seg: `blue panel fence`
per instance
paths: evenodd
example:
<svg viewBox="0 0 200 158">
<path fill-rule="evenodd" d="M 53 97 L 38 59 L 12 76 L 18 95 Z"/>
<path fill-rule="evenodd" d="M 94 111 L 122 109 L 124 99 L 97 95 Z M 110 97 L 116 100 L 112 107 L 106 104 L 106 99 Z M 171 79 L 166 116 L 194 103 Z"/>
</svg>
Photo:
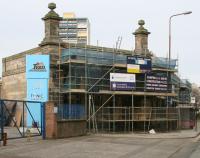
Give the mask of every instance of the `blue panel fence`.
<svg viewBox="0 0 200 158">
<path fill-rule="evenodd" d="M 62 104 L 64 105 L 60 105 L 58 108 L 58 119 L 85 119 L 85 106 L 81 104 L 70 104 L 72 105 L 66 104 Z"/>
</svg>

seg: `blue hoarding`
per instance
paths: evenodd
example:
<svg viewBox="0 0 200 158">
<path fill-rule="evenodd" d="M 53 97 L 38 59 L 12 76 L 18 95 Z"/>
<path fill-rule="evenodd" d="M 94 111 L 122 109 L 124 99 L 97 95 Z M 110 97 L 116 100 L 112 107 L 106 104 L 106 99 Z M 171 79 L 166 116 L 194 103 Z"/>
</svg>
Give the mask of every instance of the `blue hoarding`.
<svg viewBox="0 0 200 158">
<path fill-rule="evenodd" d="M 27 121 L 26 119 L 27 123 L 27 127 L 32 127 L 33 125 L 33 120 L 31 116 L 33 116 L 34 120 L 38 125 L 38 127 L 41 127 L 41 104 L 39 103 L 27 103 L 27 105 L 31 113 L 31 114 L 30 116 L 30 114 L 28 111 L 27 114 Z"/>
<path fill-rule="evenodd" d="M 30 101 L 37 101 L 44 102 L 48 101 L 48 79 L 28 79 L 27 82 L 27 100 Z"/>
<path fill-rule="evenodd" d="M 50 71 L 50 56 L 48 55 L 27 55 L 26 58 L 26 69 L 27 87 L 27 100 L 31 101 L 35 101 L 44 102 L 48 101 L 48 82 Z"/>
<path fill-rule="evenodd" d="M 26 55 L 26 76 L 27 80 L 29 78 L 36 78 L 45 79 L 49 79 L 50 65 L 50 59 L 49 55 Z"/>
</svg>

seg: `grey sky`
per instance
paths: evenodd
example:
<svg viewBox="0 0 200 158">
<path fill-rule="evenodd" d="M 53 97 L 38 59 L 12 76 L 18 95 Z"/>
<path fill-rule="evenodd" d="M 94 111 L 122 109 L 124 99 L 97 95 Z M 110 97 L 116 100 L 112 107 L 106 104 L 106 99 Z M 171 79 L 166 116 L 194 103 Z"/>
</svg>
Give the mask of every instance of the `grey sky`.
<svg viewBox="0 0 200 158">
<path fill-rule="evenodd" d="M 0 27 L 0 58 L 15 54 L 36 47 L 44 37 L 44 25 L 41 19 L 48 11 L 47 6 L 49 2 L 54 2 L 58 5 L 56 11 L 62 16 L 63 12 L 75 12 L 78 17 L 88 17 L 91 24 L 91 44 L 96 45 L 98 39 L 100 45 L 108 47 L 113 47 L 119 35 L 123 37 L 121 48 L 126 49 L 134 49 L 134 41 L 132 33 L 138 27 L 137 23 L 139 19 L 144 19 L 146 23 L 145 26 L 151 33 L 149 37 L 149 49 L 158 56 L 166 57 L 168 50 L 168 20 L 171 15 L 191 10 L 193 13 L 189 15 L 176 17 L 173 19 L 172 26 L 172 57 L 177 58 L 179 55 L 179 71 L 182 78 L 187 78 L 192 82 L 200 84 L 200 73 L 198 72 L 200 53 L 199 55 L 200 35 L 200 23 L 199 19 L 200 13 L 200 2 L 197 0 L 119 0 L 56 0 L 52 1 L 48 0 L 22 0 L 18 1 L 8 0 L 1 0 L 0 11 L 1 20 Z"/>
</svg>

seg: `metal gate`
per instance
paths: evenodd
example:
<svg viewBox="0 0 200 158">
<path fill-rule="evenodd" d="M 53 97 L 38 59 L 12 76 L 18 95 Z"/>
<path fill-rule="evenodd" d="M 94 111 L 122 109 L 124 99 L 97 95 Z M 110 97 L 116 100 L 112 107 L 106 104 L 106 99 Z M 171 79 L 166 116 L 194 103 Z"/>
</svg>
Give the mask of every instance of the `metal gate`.
<svg viewBox="0 0 200 158">
<path fill-rule="evenodd" d="M 5 137 L 5 133 L 7 135 L 7 139 L 13 139 L 20 138 L 38 136 L 42 136 L 44 140 L 45 138 L 45 106 L 44 108 L 45 103 L 41 102 L 26 101 L 20 100 L 8 100 L 2 99 L 4 100 L 0 100 L 0 139 L 2 142 L 3 138 L 3 134 Z M 35 112 L 30 109 L 35 109 L 35 106 L 36 107 L 41 110 Z M 40 120 L 37 119 L 39 118 Z"/>
</svg>

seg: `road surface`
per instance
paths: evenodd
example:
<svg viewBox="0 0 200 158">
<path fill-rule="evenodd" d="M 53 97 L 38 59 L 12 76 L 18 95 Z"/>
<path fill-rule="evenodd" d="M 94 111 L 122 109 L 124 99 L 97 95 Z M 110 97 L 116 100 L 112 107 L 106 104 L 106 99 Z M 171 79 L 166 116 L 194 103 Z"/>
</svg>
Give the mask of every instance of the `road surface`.
<svg viewBox="0 0 200 158">
<path fill-rule="evenodd" d="M 200 143 L 199 138 L 177 139 L 159 139 L 133 138 L 101 136 L 86 136 L 82 137 L 72 138 L 67 139 L 51 140 L 46 140 L 44 141 L 38 138 L 31 138 L 30 142 L 27 142 L 27 139 L 11 140 L 8 141 L 8 145 L 5 147 L 0 146 L 0 158 L 200 158 Z"/>
</svg>

